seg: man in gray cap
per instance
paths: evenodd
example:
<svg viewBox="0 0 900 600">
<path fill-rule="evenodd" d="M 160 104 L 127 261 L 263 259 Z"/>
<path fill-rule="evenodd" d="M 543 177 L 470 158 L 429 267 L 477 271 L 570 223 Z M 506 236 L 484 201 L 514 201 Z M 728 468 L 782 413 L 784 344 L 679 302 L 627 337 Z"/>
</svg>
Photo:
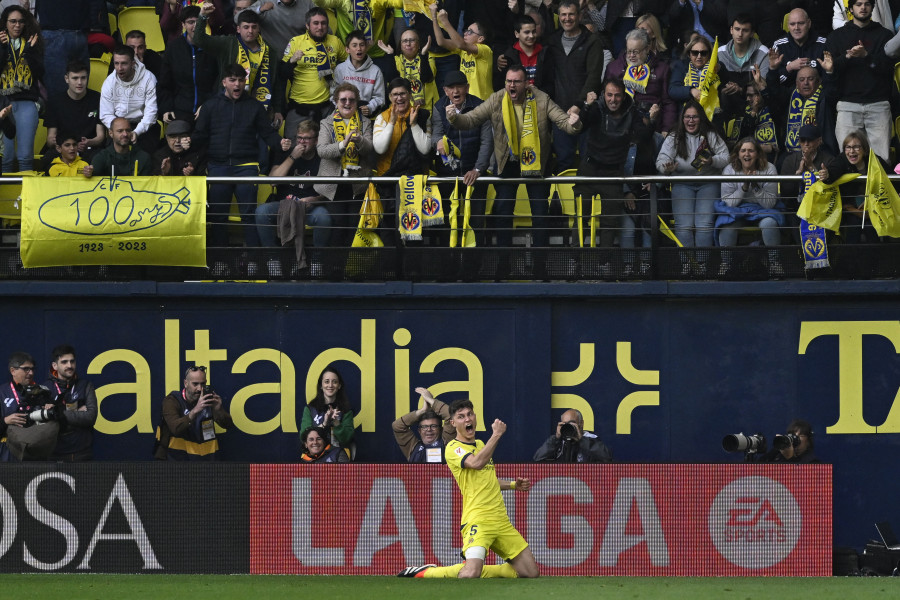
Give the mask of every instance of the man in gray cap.
<svg viewBox="0 0 900 600">
<path fill-rule="evenodd" d="M 436 103 L 432 112 L 432 138 L 436 143 L 435 173 L 443 177 L 462 177 L 465 186 L 472 186 L 479 177 L 486 172 L 490 162 L 493 142 L 491 121 L 487 120 L 478 128 L 466 130 L 459 130 L 448 121 L 446 107 L 452 103 L 460 113 L 467 113 L 484 102 L 469 92 L 469 84 L 465 75 L 459 70 L 448 73 L 443 86 L 444 96 Z M 475 231 L 479 246 L 483 245 L 485 204 L 487 186 L 477 185 L 472 196 L 471 225 Z M 450 198 L 453 184 L 438 184 L 443 198 Z M 464 197 L 464 190 L 460 189 L 460 197 Z M 459 227 L 463 226 L 460 219 Z M 444 205 L 449 207 L 449 201 Z"/>
<path fill-rule="evenodd" d="M 174 120 L 167 125 L 166 132 L 166 145 L 157 150 L 152 156 L 153 175 L 172 175 L 197 176 L 206 174 L 206 153 L 201 149 L 191 148 L 191 125 L 186 120 Z"/>
</svg>

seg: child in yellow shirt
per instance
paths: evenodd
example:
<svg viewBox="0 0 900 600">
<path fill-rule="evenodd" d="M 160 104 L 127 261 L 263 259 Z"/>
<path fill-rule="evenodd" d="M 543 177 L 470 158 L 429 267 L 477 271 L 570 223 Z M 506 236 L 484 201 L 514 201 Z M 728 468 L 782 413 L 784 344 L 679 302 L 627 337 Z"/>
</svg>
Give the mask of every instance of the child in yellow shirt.
<svg viewBox="0 0 900 600">
<path fill-rule="evenodd" d="M 88 178 L 92 176 L 93 170 L 92 166 L 80 158 L 77 147 L 79 140 L 73 135 L 60 133 L 57 137 L 57 142 L 56 149 L 59 154 L 59 156 L 53 160 L 47 174 L 52 177 L 65 176 L 73 176 L 82 175 Z"/>
</svg>

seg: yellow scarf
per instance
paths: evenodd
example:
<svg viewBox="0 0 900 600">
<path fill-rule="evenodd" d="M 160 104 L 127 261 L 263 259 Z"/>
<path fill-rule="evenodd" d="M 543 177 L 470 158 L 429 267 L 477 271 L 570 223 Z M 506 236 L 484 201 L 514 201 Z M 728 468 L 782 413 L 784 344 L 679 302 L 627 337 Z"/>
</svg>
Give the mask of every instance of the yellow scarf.
<svg viewBox="0 0 900 600">
<path fill-rule="evenodd" d="M 259 53 L 261 58 L 254 77 L 252 71 L 253 66 L 250 57 L 252 53 L 238 34 L 237 38 L 239 43 L 237 61 L 240 66 L 245 69 L 248 75 L 247 82 L 248 90 L 254 98 L 264 104 L 267 110 L 272 97 L 270 69 L 270 57 L 269 48 L 260 36 L 258 40 L 260 45 Z"/>
<path fill-rule="evenodd" d="M 401 76 L 410 81 L 412 92 L 412 98 L 413 102 L 424 102 L 425 96 L 425 87 L 421 80 L 421 65 L 422 57 L 417 54 L 414 59 L 408 60 L 402 54 L 395 56 L 395 61 L 397 69 Z"/>
<path fill-rule="evenodd" d="M 817 124 L 817 112 L 818 102 L 822 88 L 820 85 L 811 97 L 805 100 L 796 89 L 792 92 L 790 100 L 785 145 L 787 151 L 791 152 L 799 150 L 799 130 L 803 125 L 810 124 Z"/>
<path fill-rule="evenodd" d="M 647 63 L 639 65 L 628 65 L 622 78 L 627 92 L 633 98 L 635 93 L 639 93 L 644 94 L 650 78 L 650 69 Z"/>
<path fill-rule="evenodd" d="M 705 76 L 709 67 L 709 64 L 705 65 L 702 69 L 698 69 L 689 63 L 687 72 L 686 72 L 683 84 L 688 87 L 695 88 L 699 87 Z"/>
<path fill-rule="evenodd" d="M 333 141 L 340 142 L 353 132 L 362 130 L 361 129 L 358 111 L 354 113 L 350 120 L 348 125 L 338 111 L 335 111 L 333 115 Z M 341 158 L 341 167 L 342 175 L 347 176 L 350 171 L 359 170 L 359 154 L 356 142 L 349 142 L 346 146 Z"/>
<path fill-rule="evenodd" d="M 9 55 L 6 62 L 0 71 L 0 95 L 11 95 L 21 91 L 31 89 L 33 82 L 32 74 L 27 63 L 24 59 L 25 46 L 28 42 L 20 38 L 16 40 L 10 40 L 8 49 Z"/>
<path fill-rule="evenodd" d="M 508 93 L 504 95 L 502 103 L 502 119 L 512 155 L 519 161 L 522 176 L 533 176 L 540 177 L 542 172 L 540 158 L 540 140 L 537 128 L 537 105 L 534 93 L 531 88 L 527 88 L 523 108 L 523 124 L 521 133 L 517 131 L 517 127 L 514 106 Z"/>
<path fill-rule="evenodd" d="M 408 122 L 409 116 L 409 109 L 404 114 L 399 116 L 392 131 L 392 137 L 389 146 L 389 151 L 379 157 L 376 167 L 377 174 L 384 174 L 390 167 L 394 150 L 395 150 L 403 134 L 409 126 Z M 392 108 L 389 106 L 381 115 L 385 122 L 390 123 Z"/>
</svg>

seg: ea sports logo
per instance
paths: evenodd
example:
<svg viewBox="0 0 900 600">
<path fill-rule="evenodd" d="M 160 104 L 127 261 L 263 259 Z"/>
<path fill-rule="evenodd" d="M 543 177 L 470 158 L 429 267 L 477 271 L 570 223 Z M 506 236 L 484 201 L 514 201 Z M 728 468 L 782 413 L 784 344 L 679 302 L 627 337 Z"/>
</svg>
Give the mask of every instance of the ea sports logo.
<svg viewBox="0 0 900 600">
<path fill-rule="evenodd" d="M 730 562 L 738 566 L 750 569 L 767 568 L 780 562 L 790 554 L 798 541 L 802 523 L 801 512 L 794 496 L 784 485 L 768 477 L 751 476 L 738 479 L 725 486 L 716 497 L 710 509 L 708 524 L 711 539 L 719 553 Z"/>
</svg>

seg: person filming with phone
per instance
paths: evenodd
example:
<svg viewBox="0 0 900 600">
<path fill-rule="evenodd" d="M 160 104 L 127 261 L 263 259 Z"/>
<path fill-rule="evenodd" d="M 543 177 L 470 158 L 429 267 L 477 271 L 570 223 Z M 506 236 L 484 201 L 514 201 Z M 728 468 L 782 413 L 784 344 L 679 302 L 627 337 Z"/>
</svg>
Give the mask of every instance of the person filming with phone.
<svg viewBox="0 0 900 600">
<path fill-rule="evenodd" d="M 156 444 L 153 456 L 158 460 L 172 460 L 189 461 L 204 460 L 209 461 L 216 460 L 219 448 L 215 425 L 228 430 L 233 424 L 231 416 L 224 408 L 222 398 L 207 383 L 206 366 L 192 366 L 185 371 L 182 391 L 172 391 L 163 401 L 160 420 L 156 430 Z"/>
</svg>

